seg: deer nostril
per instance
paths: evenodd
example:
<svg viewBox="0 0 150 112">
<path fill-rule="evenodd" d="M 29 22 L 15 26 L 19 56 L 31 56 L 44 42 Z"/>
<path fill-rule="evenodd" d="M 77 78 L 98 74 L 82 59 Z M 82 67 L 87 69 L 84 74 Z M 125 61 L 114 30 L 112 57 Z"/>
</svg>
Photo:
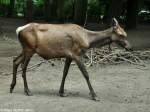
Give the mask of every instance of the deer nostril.
<svg viewBox="0 0 150 112">
<path fill-rule="evenodd" d="M 128 51 L 133 51 L 133 48 L 124 48 Z"/>
<path fill-rule="evenodd" d="M 130 51 L 133 51 L 133 48 L 130 48 Z"/>
</svg>

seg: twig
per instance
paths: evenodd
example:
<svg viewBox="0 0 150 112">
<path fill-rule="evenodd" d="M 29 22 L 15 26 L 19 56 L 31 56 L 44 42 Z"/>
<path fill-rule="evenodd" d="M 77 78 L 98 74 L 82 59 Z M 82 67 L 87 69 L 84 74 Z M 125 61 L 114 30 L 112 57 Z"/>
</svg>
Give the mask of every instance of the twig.
<svg viewBox="0 0 150 112">
<path fill-rule="evenodd" d="M 146 67 L 144 64 L 137 63 L 130 60 L 123 57 L 117 57 L 123 60 L 132 64 L 141 66 Z"/>
<path fill-rule="evenodd" d="M 31 71 L 30 70 L 38 67 L 42 65 L 40 64 L 46 63 L 46 61 L 41 61 L 41 62 L 36 64 L 29 67 L 28 67 L 27 71 Z M 2 73 L 2 76 L 7 76 L 13 74 L 13 72 L 9 73 Z M 22 70 L 18 70 L 17 73 L 23 72 L 22 71 Z"/>
</svg>

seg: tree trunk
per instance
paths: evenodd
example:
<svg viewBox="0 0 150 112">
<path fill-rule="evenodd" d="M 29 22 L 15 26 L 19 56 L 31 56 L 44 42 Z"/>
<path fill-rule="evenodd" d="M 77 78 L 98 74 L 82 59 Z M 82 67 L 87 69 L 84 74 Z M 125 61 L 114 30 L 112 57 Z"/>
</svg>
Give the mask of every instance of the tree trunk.
<svg viewBox="0 0 150 112">
<path fill-rule="evenodd" d="M 64 9 L 63 11 L 64 7 L 64 0 L 57 0 L 57 13 L 58 21 L 63 22 L 64 20 Z"/>
<path fill-rule="evenodd" d="M 26 16 L 27 22 L 29 22 L 33 21 L 33 1 L 31 0 L 27 0 L 26 7 Z"/>
<path fill-rule="evenodd" d="M 3 5 L 1 0 L 0 2 L 0 13 L 4 13 L 5 12 L 4 9 L 4 3 Z"/>
<path fill-rule="evenodd" d="M 126 18 L 127 16 L 126 21 L 126 28 L 129 29 L 136 28 L 137 24 L 137 20 L 138 8 L 138 0 L 128 0 L 127 3 L 127 13 Z"/>
<path fill-rule="evenodd" d="M 45 0 L 44 3 L 44 12 L 45 20 L 48 21 L 50 20 L 50 1 L 49 0 Z"/>
<path fill-rule="evenodd" d="M 86 0 L 75 0 L 75 7 L 74 20 L 76 24 L 83 25 L 85 21 L 86 16 L 87 6 L 88 1 Z"/>
<path fill-rule="evenodd" d="M 110 0 L 106 5 L 105 11 L 104 22 L 108 23 L 109 25 L 111 22 L 112 18 L 116 17 L 114 18 L 118 19 L 120 16 L 122 11 L 123 1 L 121 0 Z"/>
<path fill-rule="evenodd" d="M 8 11 L 8 15 L 6 16 L 11 17 L 13 14 L 15 4 L 15 0 L 10 0 L 9 10 Z"/>
<path fill-rule="evenodd" d="M 4 17 L 8 17 L 9 8 L 9 4 L 8 6 L 9 2 L 9 1 L 4 0 L 0 0 L 0 12 Z"/>
<path fill-rule="evenodd" d="M 49 21 L 53 21 L 56 20 L 57 14 L 57 0 L 45 0 L 44 6 L 45 20 L 49 22 Z"/>
</svg>

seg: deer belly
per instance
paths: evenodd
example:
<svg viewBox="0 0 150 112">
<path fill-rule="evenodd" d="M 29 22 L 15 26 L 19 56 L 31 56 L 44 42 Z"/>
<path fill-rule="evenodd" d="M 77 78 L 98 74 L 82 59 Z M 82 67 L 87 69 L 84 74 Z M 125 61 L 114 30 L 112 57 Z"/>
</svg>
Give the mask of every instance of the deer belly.
<svg viewBox="0 0 150 112">
<path fill-rule="evenodd" d="M 43 48 L 37 48 L 36 51 L 37 54 L 45 59 L 59 58 L 62 58 L 66 56 L 66 50 L 64 49 L 51 49 L 45 48 L 47 49 Z"/>
<path fill-rule="evenodd" d="M 66 56 L 68 51 L 70 51 L 71 47 L 72 49 L 73 42 L 72 44 L 72 39 L 69 37 L 65 37 L 62 35 L 63 36 L 59 35 L 55 36 L 51 37 L 53 36 L 49 37 L 44 35 L 45 36 L 38 39 L 37 49 L 36 47 L 36 52 L 42 57 L 46 59 L 55 58 L 59 58 L 64 57 Z"/>
</svg>

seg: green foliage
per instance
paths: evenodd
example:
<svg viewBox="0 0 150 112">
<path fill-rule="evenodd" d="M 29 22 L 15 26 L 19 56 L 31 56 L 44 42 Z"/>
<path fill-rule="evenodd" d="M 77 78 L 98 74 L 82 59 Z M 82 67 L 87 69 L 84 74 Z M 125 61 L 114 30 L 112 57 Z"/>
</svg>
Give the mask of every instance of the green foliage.
<svg viewBox="0 0 150 112">
<path fill-rule="evenodd" d="M 101 13 L 100 1 L 98 0 L 89 0 L 88 5 L 88 17 L 90 17 L 90 19 L 97 18 L 98 19 Z"/>
<path fill-rule="evenodd" d="M 27 0 L 16 0 L 15 8 L 15 12 L 16 16 L 23 17 L 25 13 L 26 3 Z M 33 0 L 34 8 L 34 17 L 37 18 L 43 16 L 43 8 L 44 0 Z"/>
<path fill-rule="evenodd" d="M 0 0 L 0 16 L 6 16 L 8 11 L 9 3 L 10 5 L 10 0 Z"/>
<path fill-rule="evenodd" d="M 10 0 L 0 0 L 1 5 L 2 4 L 9 5 L 10 4 Z"/>
<path fill-rule="evenodd" d="M 138 13 L 139 19 L 139 21 L 142 22 L 150 22 L 150 11 L 148 10 L 143 9 Z"/>
<path fill-rule="evenodd" d="M 100 14 L 100 12 L 99 1 L 97 0 L 89 0 L 88 7 L 89 13 L 93 13 L 91 14 L 96 15 Z"/>
<path fill-rule="evenodd" d="M 72 16 L 73 12 L 73 5 L 74 1 L 72 0 L 65 0 L 64 5 L 64 11 L 63 11 L 65 16 L 67 19 Z"/>
<path fill-rule="evenodd" d="M 34 8 L 34 16 L 36 19 L 40 19 L 43 18 L 44 15 L 43 12 L 44 14 L 43 10 L 44 4 L 44 0 L 33 0 Z"/>
<path fill-rule="evenodd" d="M 23 0 L 16 0 L 15 4 L 16 2 L 15 7 L 15 12 L 16 16 L 22 17 L 23 15 L 24 17 L 24 11 L 25 13 L 24 9 L 25 11 L 25 1 Z"/>
<path fill-rule="evenodd" d="M 34 5 L 38 7 L 39 7 L 43 6 L 44 2 L 44 0 L 33 0 Z"/>
</svg>

